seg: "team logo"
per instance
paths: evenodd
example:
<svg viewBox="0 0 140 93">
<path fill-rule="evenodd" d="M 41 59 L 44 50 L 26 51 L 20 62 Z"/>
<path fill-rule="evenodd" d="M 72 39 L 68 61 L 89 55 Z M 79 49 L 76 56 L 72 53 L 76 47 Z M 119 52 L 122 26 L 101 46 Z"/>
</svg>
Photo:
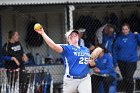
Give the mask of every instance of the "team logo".
<svg viewBox="0 0 140 93">
<path fill-rule="evenodd" d="M 104 59 L 103 62 L 105 65 L 107 63 L 107 59 Z"/>
<path fill-rule="evenodd" d="M 72 50 L 77 51 L 77 48 L 72 48 Z"/>
<path fill-rule="evenodd" d="M 122 39 L 124 43 L 126 43 L 128 39 L 126 38 L 124 38 Z"/>
<path fill-rule="evenodd" d="M 18 51 L 21 50 L 21 46 L 19 45 L 15 46 L 10 48 L 14 51 Z"/>
</svg>

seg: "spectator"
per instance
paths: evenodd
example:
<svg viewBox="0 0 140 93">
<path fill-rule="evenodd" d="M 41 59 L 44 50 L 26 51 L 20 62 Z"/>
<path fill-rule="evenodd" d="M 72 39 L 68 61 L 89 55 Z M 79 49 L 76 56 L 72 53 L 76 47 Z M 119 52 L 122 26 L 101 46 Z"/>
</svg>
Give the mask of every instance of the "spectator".
<svg viewBox="0 0 140 93">
<path fill-rule="evenodd" d="M 104 47 L 108 50 L 108 52 L 112 54 L 112 50 L 114 41 L 116 37 L 115 29 L 114 29 L 113 25 L 109 24 L 104 28 L 106 28 L 103 32 L 103 38 L 102 43 Z"/>
<path fill-rule="evenodd" d="M 91 75 L 92 89 L 92 93 L 97 93 L 97 92 L 99 88 L 100 84 L 103 84 L 103 89 L 105 90 L 102 90 L 106 93 L 109 93 L 109 88 L 111 84 L 115 81 L 116 74 L 113 67 L 112 56 L 108 53 L 107 52 L 106 48 L 102 46 L 100 46 L 103 50 L 99 55 L 94 61 L 95 61 L 96 67 L 93 68 L 94 72 L 95 73 Z"/>
<path fill-rule="evenodd" d="M 5 62 L 4 67 L 9 70 L 7 70 L 7 75 L 9 83 L 12 84 L 11 80 L 12 81 L 13 79 L 15 83 L 16 81 L 18 76 L 17 76 L 18 74 L 14 71 L 19 68 L 20 68 L 19 75 L 20 75 L 19 78 L 19 85 L 20 89 L 19 93 L 25 93 L 24 85 L 23 85 L 25 82 L 26 77 L 25 77 L 23 72 L 24 68 L 24 62 L 27 62 L 28 61 L 28 57 L 24 54 L 22 46 L 20 42 L 19 41 L 19 33 L 15 31 L 9 31 L 8 36 L 8 40 L 9 38 L 8 42 L 5 43 L 2 49 L 3 57 L 3 58 Z M 14 75 L 15 73 L 15 77 L 13 77 Z M 9 72 L 12 71 L 12 73 Z"/>
<path fill-rule="evenodd" d="M 113 48 L 113 44 L 116 38 L 116 35 L 114 26 L 110 24 L 105 24 L 105 25 L 98 29 L 96 33 L 96 37 L 98 40 L 98 44 L 96 41 L 96 45 L 101 44 L 105 47 L 110 54 L 112 54 L 113 49 L 111 48 Z M 115 82 L 112 82 L 111 87 L 110 85 L 109 93 L 116 93 L 116 89 L 117 81 L 113 81 Z M 116 68 L 116 65 L 113 61 L 114 68 Z M 102 91 L 102 89 L 99 90 Z"/>
<path fill-rule="evenodd" d="M 96 36 L 96 42 L 95 40 L 96 44 L 96 45 L 101 44 L 102 44 L 103 38 L 103 30 L 105 30 L 105 27 L 108 25 L 106 24 L 104 25 L 97 30 L 95 34 Z"/>
<path fill-rule="evenodd" d="M 90 55 L 95 48 L 95 46 L 91 43 L 89 44 L 88 44 L 87 48 L 89 49 L 90 53 Z"/>
<path fill-rule="evenodd" d="M 120 34 L 117 38 L 114 45 L 113 54 L 114 61 L 116 64 L 117 62 L 119 67 L 124 83 L 124 85 L 122 85 L 124 88 L 126 92 L 127 93 L 133 93 L 134 85 L 133 76 L 136 70 L 137 64 L 137 45 L 140 44 L 140 34 L 139 34 L 136 32 L 132 33 L 130 30 L 130 28 L 129 24 L 126 24 L 126 23 L 122 25 L 122 30 Z"/>
<path fill-rule="evenodd" d="M 83 40 L 84 32 L 87 30 L 83 28 L 81 28 L 78 30 L 79 34 L 79 39 L 78 44 L 81 46 L 85 46 L 84 39 Z"/>
<path fill-rule="evenodd" d="M 107 24 L 101 27 L 97 30 L 96 35 L 97 40 L 96 41 L 96 45 L 100 44 L 98 45 L 103 44 L 106 49 L 107 49 L 109 53 L 112 53 L 112 49 L 113 43 L 116 37 L 115 29 L 113 25 L 109 24 Z"/>
</svg>

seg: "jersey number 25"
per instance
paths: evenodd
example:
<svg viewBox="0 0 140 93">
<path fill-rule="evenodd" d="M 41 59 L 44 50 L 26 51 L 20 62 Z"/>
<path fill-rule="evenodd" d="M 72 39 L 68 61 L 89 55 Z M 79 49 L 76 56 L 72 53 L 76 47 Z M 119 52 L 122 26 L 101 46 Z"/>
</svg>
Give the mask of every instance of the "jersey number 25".
<svg viewBox="0 0 140 93">
<path fill-rule="evenodd" d="M 88 58 L 84 57 L 80 57 L 79 65 L 80 64 L 88 64 Z"/>
</svg>

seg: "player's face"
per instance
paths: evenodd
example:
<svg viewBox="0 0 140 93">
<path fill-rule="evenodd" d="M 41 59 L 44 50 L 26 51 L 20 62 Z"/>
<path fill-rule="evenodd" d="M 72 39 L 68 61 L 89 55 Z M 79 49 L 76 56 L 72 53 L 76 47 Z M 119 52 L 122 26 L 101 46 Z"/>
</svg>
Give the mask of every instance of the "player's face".
<svg viewBox="0 0 140 93">
<path fill-rule="evenodd" d="M 110 36 L 113 34 L 114 30 L 113 28 L 109 28 L 108 31 L 107 35 L 108 34 Z"/>
<path fill-rule="evenodd" d="M 129 30 L 128 26 L 123 26 L 122 29 L 122 33 L 123 31 L 124 35 L 127 35 L 129 33 L 130 29 Z"/>
<path fill-rule="evenodd" d="M 109 35 L 109 36 L 113 34 L 114 30 L 114 28 L 110 27 L 105 27 L 104 32 L 105 34 Z"/>
<path fill-rule="evenodd" d="M 72 32 L 69 37 L 69 41 L 72 43 L 77 43 L 79 38 L 78 34 L 76 32 Z"/>
</svg>

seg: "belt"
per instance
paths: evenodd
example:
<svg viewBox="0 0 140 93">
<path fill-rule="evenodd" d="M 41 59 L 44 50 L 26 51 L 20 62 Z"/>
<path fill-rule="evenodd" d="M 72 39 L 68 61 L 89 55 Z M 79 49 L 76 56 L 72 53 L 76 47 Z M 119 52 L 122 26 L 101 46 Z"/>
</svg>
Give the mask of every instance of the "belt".
<svg viewBox="0 0 140 93">
<path fill-rule="evenodd" d="M 86 77 L 87 75 L 87 74 L 83 76 L 73 76 L 67 75 L 68 78 L 77 79 L 82 79 Z"/>
</svg>

